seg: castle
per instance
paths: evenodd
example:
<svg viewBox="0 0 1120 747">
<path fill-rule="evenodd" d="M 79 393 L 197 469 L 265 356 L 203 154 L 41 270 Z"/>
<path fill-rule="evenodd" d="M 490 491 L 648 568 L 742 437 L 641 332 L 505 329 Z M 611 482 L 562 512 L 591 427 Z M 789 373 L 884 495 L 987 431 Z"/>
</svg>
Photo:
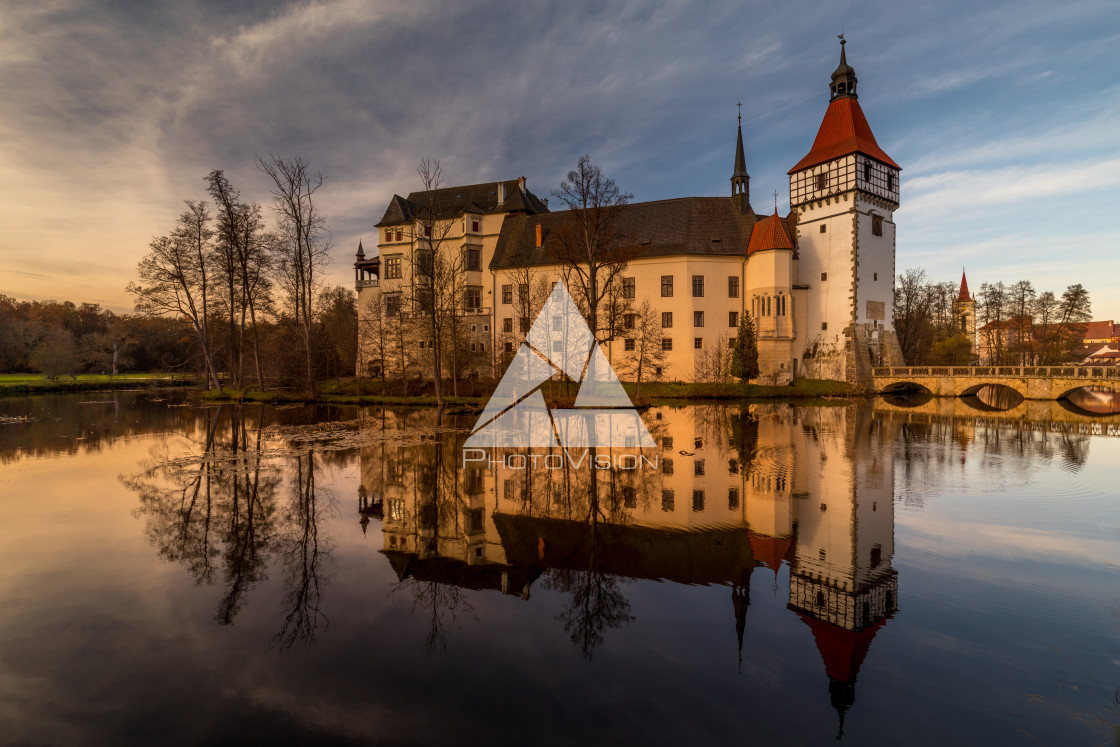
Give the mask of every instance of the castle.
<svg viewBox="0 0 1120 747">
<path fill-rule="evenodd" d="M 790 213 L 758 214 L 752 205 L 740 116 L 729 196 L 680 198 L 623 205 L 616 215 L 617 236 L 633 245 L 632 259 L 613 285 L 609 331 L 601 343 L 609 361 L 624 379 L 636 378 L 639 333 L 650 339 L 649 324 L 642 325 L 635 311 L 647 301 L 658 322 L 655 359 L 641 374 L 644 380 L 705 381 L 729 377 L 730 350 L 743 314 L 749 312 L 755 324 L 762 381 L 778 384 L 800 377 L 867 382 L 874 364 L 904 365 L 893 329 L 895 234 L 894 211 L 899 207 L 900 168 L 877 143 L 858 101 L 856 71 L 847 63 L 842 39 L 840 63 L 831 76 L 829 104 L 812 147 L 789 171 Z M 521 179 L 393 195 L 379 223 L 378 255 L 368 259 L 360 243 L 355 264 L 361 334 L 358 375 L 420 376 L 431 370 L 432 336 L 416 319 L 417 268 L 427 267 L 433 252 L 449 248 L 458 255 L 463 285 L 455 320 L 455 355 L 443 355 L 444 366 L 455 365 L 457 376 L 499 377 L 531 325 L 543 289 L 565 277 L 558 255 L 559 240 L 572 211 L 552 211 Z M 424 209 L 438 208 L 438 239 Z"/>
</svg>

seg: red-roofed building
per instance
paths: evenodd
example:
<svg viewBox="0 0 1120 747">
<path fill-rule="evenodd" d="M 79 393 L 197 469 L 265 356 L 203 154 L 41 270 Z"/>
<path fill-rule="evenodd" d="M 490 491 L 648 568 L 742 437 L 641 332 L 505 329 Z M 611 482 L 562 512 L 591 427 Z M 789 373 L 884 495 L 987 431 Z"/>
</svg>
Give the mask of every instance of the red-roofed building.
<svg viewBox="0 0 1120 747">
<path fill-rule="evenodd" d="M 1120 324 L 1115 324 L 1113 320 L 1095 321 L 1087 323 L 1083 338 L 1084 344 L 1088 346 L 1101 345 L 1109 345 L 1115 343 L 1120 343 Z"/>
</svg>

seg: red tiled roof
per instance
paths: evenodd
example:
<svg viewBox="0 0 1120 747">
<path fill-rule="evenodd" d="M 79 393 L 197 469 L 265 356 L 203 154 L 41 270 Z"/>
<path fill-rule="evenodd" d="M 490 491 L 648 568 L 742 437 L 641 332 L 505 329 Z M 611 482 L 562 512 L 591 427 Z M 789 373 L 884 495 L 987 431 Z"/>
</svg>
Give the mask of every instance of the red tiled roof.
<svg viewBox="0 0 1120 747">
<path fill-rule="evenodd" d="M 1083 338 L 1088 340 L 1099 339 L 1108 339 L 1115 335 L 1115 326 L 1112 320 L 1100 321 L 1089 322 L 1086 327 Z"/>
<path fill-rule="evenodd" d="M 965 273 L 962 270 L 962 279 L 960 288 L 960 292 L 958 297 L 958 301 L 964 302 L 972 300 L 970 296 Z"/>
<path fill-rule="evenodd" d="M 777 249 L 794 249 L 793 244 L 782 220 L 776 212 L 753 226 L 747 250 L 747 256 L 757 251 Z"/>
<path fill-rule="evenodd" d="M 878 145 L 857 99 L 845 96 L 831 100 L 810 152 L 795 165 L 788 173 L 792 173 L 839 157 L 858 152 L 875 159 L 895 168 L 900 168 Z"/>
<path fill-rule="evenodd" d="M 792 545 L 792 537 L 780 538 L 758 534 L 752 531 L 748 537 L 754 558 L 776 574 L 780 571 L 781 561 L 789 555 Z"/>
<path fill-rule="evenodd" d="M 884 624 L 881 620 L 856 632 L 820 620 L 807 614 L 799 612 L 799 616 L 810 628 L 829 677 L 840 682 L 850 682 L 854 680 L 867 654 L 876 632 Z"/>
</svg>

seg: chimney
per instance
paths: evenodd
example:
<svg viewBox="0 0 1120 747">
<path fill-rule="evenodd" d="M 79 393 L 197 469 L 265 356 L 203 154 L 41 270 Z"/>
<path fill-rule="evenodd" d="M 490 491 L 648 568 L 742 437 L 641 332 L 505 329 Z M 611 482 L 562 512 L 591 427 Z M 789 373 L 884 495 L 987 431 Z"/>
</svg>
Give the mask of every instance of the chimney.
<svg viewBox="0 0 1120 747">
<path fill-rule="evenodd" d="M 540 222 L 538 221 L 535 226 L 535 247 L 541 247 L 543 242 L 543 228 Z"/>
<path fill-rule="evenodd" d="M 518 178 L 518 186 L 521 192 L 524 193 L 526 192 L 526 179 L 523 175 Z"/>
<path fill-rule="evenodd" d="M 505 201 L 505 187 L 504 182 L 499 181 L 497 184 L 497 204 L 499 205 Z"/>
</svg>

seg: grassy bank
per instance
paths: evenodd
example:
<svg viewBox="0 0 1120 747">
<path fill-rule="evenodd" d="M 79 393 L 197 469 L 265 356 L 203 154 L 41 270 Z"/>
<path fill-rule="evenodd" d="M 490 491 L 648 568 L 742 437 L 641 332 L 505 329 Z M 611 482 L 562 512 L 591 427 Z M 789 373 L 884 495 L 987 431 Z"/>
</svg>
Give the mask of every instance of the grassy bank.
<svg viewBox="0 0 1120 747">
<path fill-rule="evenodd" d="M 624 384 L 627 393 L 636 405 L 673 404 L 702 400 L 814 399 L 864 396 L 863 391 L 845 382 L 818 380 L 797 380 L 791 385 L 784 386 L 732 383 L 701 384 L 685 383 L 643 383 L 639 396 L 635 384 Z M 213 391 L 202 392 L 203 398 L 212 401 L 237 401 L 271 403 L 305 403 L 359 405 L 383 405 L 431 407 L 437 405 L 434 394 L 422 393 L 410 396 L 373 394 L 369 392 L 378 388 L 376 383 L 351 380 L 320 382 L 314 396 L 298 390 L 275 390 L 265 391 L 228 389 L 220 395 Z M 455 406 L 481 406 L 490 398 L 488 394 L 476 396 L 445 397 L 447 404 Z M 574 396 L 550 396 L 549 406 L 571 406 Z"/>
<path fill-rule="evenodd" d="M 178 376 L 174 378 L 168 374 L 124 374 L 116 376 L 84 374 L 72 378 L 68 376 L 59 378 L 52 381 L 40 374 L 0 374 L 0 396 L 7 395 L 78 391 L 100 391 L 154 387 L 179 386 L 194 386 L 195 381 Z"/>
</svg>

